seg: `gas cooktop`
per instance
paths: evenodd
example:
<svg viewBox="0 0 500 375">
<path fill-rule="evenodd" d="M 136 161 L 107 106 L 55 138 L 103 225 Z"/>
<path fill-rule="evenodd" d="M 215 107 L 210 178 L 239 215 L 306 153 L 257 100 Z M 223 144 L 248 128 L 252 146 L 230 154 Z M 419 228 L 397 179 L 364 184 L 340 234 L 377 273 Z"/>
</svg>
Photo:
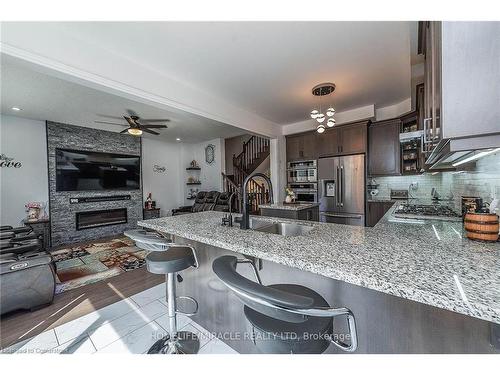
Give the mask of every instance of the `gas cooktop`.
<svg viewBox="0 0 500 375">
<path fill-rule="evenodd" d="M 394 216 L 403 218 L 418 219 L 431 219 L 436 220 L 457 221 L 461 221 L 461 215 L 456 212 L 450 207 L 445 205 L 437 204 L 416 204 L 404 203 L 397 206 L 394 211 Z"/>
</svg>

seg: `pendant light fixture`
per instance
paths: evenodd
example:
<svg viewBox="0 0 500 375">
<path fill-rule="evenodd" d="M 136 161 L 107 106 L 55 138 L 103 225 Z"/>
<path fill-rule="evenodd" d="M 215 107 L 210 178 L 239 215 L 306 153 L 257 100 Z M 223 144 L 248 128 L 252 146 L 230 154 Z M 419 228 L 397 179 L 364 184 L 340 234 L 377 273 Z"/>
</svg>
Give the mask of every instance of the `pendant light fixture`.
<svg viewBox="0 0 500 375">
<path fill-rule="evenodd" d="M 312 94 L 316 97 L 318 97 L 318 107 L 314 109 L 310 112 L 310 117 L 318 122 L 317 129 L 317 133 L 323 133 L 327 127 L 331 128 L 331 127 L 335 126 L 335 120 L 333 117 L 335 113 L 335 110 L 331 104 L 331 95 L 335 90 L 336 86 L 332 83 L 322 83 L 315 86 L 312 90 Z M 330 105 L 326 110 L 326 117 L 322 110 L 322 105 L 323 97 L 329 97 Z M 325 125 L 325 119 L 326 121 L 326 128 Z"/>
</svg>

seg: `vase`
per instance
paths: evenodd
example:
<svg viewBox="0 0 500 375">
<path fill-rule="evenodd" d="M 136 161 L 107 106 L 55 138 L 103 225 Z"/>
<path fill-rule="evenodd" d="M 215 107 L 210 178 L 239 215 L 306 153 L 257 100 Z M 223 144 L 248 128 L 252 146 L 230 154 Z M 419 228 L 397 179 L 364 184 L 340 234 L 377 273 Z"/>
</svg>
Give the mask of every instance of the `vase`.
<svg viewBox="0 0 500 375">
<path fill-rule="evenodd" d="M 289 195 L 287 195 L 285 199 L 285 202 L 288 203 L 292 203 L 292 197 Z"/>
</svg>

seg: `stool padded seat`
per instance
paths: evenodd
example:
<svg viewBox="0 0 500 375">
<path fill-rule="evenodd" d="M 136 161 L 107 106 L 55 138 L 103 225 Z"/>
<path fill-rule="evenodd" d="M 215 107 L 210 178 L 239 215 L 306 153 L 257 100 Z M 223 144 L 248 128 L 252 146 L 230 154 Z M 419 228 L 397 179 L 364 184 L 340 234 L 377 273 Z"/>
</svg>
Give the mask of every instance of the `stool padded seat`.
<svg viewBox="0 0 500 375">
<path fill-rule="evenodd" d="M 333 322 L 332 318 L 326 317 L 308 317 L 306 321 L 298 323 L 294 323 L 276 319 L 261 313 L 245 305 L 244 310 L 244 314 L 254 329 L 256 334 L 255 343 L 260 352 L 267 353 L 322 353 L 329 346 L 329 342 L 324 335 L 331 335 L 333 330 Z M 328 302 L 320 295 L 315 291 L 301 285 L 289 284 L 275 284 L 268 287 L 306 297 L 313 298 L 315 307 L 329 307 Z"/>
<path fill-rule="evenodd" d="M 152 273 L 159 274 L 175 273 L 196 265 L 196 261 L 192 249 L 188 247 L 180 246 L 171 246 L 167 251 L 159 252 L 151 252 L 146 257 L 147 270 Z"/>
</svg>

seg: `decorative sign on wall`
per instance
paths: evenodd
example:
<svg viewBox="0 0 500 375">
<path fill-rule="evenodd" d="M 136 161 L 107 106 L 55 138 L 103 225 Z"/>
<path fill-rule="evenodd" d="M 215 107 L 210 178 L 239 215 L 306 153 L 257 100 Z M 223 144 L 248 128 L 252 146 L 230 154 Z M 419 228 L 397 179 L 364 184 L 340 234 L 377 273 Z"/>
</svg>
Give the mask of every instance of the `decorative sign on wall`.
<svg viewBox="0 0 500 375">
<path fill-rule="evenodd" d="M 206 146 L 205 151 L 205 160 L 207 164 L 211 164 L 214 163 L 215 159 L 215 146 L 212 144 L 210 144 Z"/>
<path fill-rule="evenodd" d="M 15 161 L 14 158 L 7 157 L 5 154 L 0 154 L 0 167 L 4 168 L 20 168 L 22 167 L 22 163 L 19 161 Z"/>
<path fill-rule="evenodd" d="M 157 173 L 164 173 L 166 171 L 166 167 L 157 165 L 155 164 L 153 167 L 153 171 Z"/>
</svg>

